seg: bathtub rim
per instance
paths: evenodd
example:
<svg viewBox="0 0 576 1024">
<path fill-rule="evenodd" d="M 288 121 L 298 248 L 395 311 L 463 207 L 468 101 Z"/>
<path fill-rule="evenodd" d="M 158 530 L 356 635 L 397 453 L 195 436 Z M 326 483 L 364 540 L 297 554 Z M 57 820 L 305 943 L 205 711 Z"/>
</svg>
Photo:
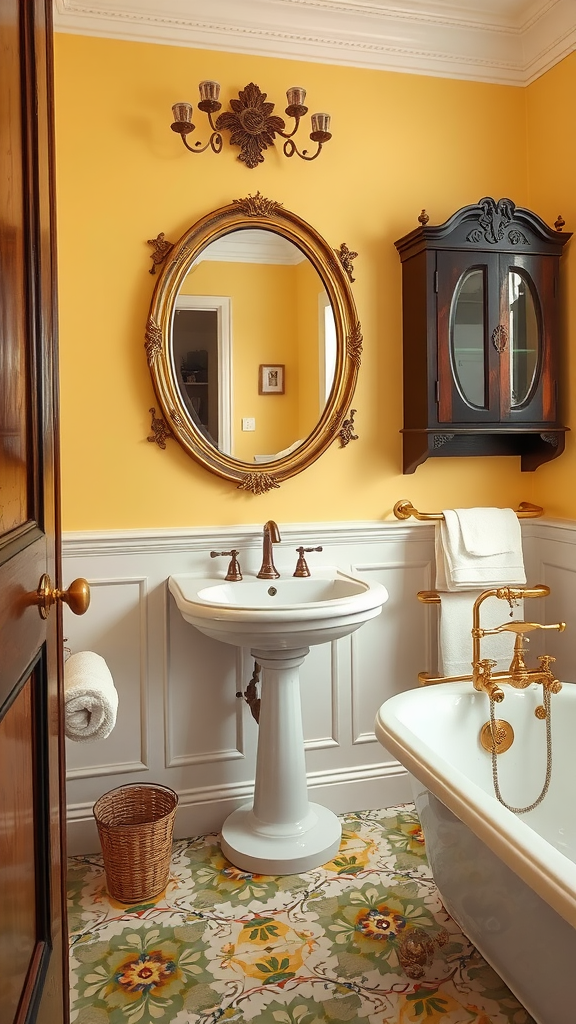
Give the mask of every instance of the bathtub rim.
<svg viewBox="0 0 576 1024">
<path fill-rule="evenodd" d="M 471 695 L 471 683 L 441 683 L 436 687 L 411 689 L 395 695 L 387 700 L 376 713 L 375 732 L 380 743 L 484 842 L 498 856 L 572 926 L 576 928 L 576 865 L 522 820 L 498 802 L 493 795 L 488 794 L 421 739 L 399 715 L 399 709 L 408 709 L 414 701 L 435 701 L 441 688 L 442 698 Z"/>
</svg>

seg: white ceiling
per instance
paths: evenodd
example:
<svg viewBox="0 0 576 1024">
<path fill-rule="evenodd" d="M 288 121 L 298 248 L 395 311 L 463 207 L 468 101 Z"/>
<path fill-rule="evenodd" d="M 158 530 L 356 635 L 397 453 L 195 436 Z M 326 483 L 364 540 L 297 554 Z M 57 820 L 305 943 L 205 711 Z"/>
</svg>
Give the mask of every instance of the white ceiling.
<svg viewBox="0 0 576 1024">
<path fill-rule="evenodd" d="M 194 266 L 206 260 L 220 262 L 249 263 L 294 266 L 304 261 L 306 257 L 292 242 L 280 235 L 268 230 L 252 229 L 243 229 L 230 232 L 214 241 L 204 248 L 192 265 Z"/>
<path fill-rule="evenodd" d="M 263 55 L 517 85 L 527 85 L 576 48 L 576 0 L 54 0 L 54 23 L 57 31 Z"/>
</svg>

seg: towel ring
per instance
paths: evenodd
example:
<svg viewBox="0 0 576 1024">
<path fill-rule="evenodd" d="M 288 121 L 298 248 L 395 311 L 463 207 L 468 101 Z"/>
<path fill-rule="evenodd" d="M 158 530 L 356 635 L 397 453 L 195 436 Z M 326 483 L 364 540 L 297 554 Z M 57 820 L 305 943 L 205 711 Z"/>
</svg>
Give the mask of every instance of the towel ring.
<svg viewBox="0 0 576 1024">
<path fill-rule="evenodd" d="M 444 517 L 442 512 L 436 513 L 418 512 L 409 500 L 404 499 L 399 501 L 394 505 L 393 512 L 395 517 L 400 520 L 406 520 L 411 517 L 413 517 L 420 521 L 442 521 Z M 536 518 L 543 515 L 544 509 L 540 506 L 532 504 L 528 502 L 522 502 L 515 511 L 519 519 L 526 518 Z"/>
</svg>

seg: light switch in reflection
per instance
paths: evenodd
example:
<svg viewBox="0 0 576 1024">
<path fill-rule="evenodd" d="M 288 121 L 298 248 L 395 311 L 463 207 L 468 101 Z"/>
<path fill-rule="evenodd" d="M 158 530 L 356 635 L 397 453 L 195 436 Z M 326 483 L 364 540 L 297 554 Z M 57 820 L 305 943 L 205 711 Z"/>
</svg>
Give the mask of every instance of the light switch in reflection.
<svg viewBox="0 0 576 1024">
<path fill-rule="evenodd" d="M 243 417 L 242 420 L 242 431 L 255 431 L 255 417 Z"/>
</svg>

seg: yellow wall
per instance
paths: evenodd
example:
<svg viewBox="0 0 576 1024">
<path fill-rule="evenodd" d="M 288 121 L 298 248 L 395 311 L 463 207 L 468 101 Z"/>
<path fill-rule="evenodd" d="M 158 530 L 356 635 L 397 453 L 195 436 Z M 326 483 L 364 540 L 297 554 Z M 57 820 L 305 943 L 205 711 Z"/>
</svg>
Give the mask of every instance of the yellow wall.
<svg viewBox="0 0 576 1024">
<path fill-rule="evenodd" d="M 551 481 L 558 505 L 562 465 L 521 475 L 518 458 L 430 460 L 409 478 L 401 474 L 402 379 L 400 265 L 393 241 L 413 228 L 423 205 L 435 224 L 484 195 L 509 196 L 519 205 L 530 205 L 549 220 L 558 214 L 546 183 L 529 191 L 526 169 L 526 89 L 166 46 L 57 34 L 55 42 L 61 377 L 63 524 L 64 530 L 165 527 L 277 521 L 376 519 L 389 515 L 395 500 L 407 496 L 422 508 L 516 502 L 546 495 L 538 479 Z M 360 254 L 356 262 L 354 293 L 364 334 L 364 354 L 354 403 L 359 440 L 342 451 L 336 442 L 306 473 L 257 498 L 204 471 L 173 441 L 164 452 L 148 441 L 150 407 L 156 404 L 144 353 L 143 335 L 154 283 L 146 240 L 163 231 L 171 241 L 210 210 L 258 190 L 301 215 L 336 248 L 344 241 Z M 330 110 L 334 137 L 318 160 L 311 164 L 270 151 L 258 169 L 246 170 L 226 141 L 223 154 L 189 155 L 170 128 L 172 102 L 184 98 L 196 101 L 198 80 L 219 79 L 225 102 L 249 81 L 256 81 L 282 111 L 285 89 L 296 82 L 306 86 L 311 109 Z M 546 136 L 556 148 L 561 119 L 546 116 L 547 77 L 531 89 L 532 156 Z M 567 222 L 574 206 L 569 173 L 558 172 Z M 202 120 L 199 138 L 208 137 Z"/>
<path fill-rule="evenodd" d="M 576 91 L 576 52 L 572 54 L 527 88 L 527 119 L 529 186 L 529 203 L 552 225 L 560 212 L 566 223 L 564 230 L 576 232 L 576 137 L 570 129 L 573 118 L 573 98 Z M 540 468 L 535 475 L 534 500 L 543 505 L 549 515 L 576 519 L 576 441 L 574 434 L 576 427 L 576 235 L 566 246 L 562 262 L 562 347 L 563 359 L 561 381 L 564 399 L 563 422 L 573 428 L 566 436 L 566 450 L 560 458 Z"/>
</svg>

